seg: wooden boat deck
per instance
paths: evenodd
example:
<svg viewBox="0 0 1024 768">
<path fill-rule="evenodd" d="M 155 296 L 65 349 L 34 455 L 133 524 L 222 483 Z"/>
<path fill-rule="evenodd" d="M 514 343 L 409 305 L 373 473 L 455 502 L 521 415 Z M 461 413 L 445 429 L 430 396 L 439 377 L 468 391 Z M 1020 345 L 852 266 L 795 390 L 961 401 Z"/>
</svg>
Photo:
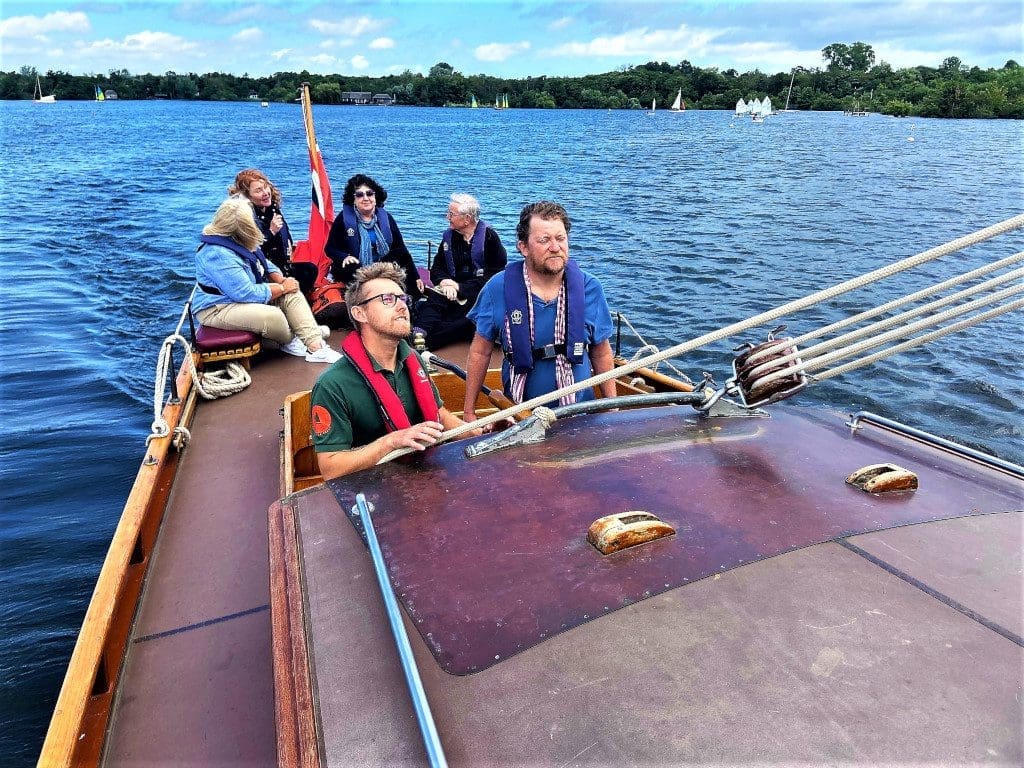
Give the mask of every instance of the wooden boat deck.
<svg viewBox="0 0 1024 768">
<path fill-rule="evenodd" d="M 295 527 L 287 547 L 298 553 L 300 599 L 289 596 L 292 625 L 302 628 L 307 644 L 311 688 L 296 698 L 316 702 L 306 716 L 316 726 L 315 757 L 327 765 L 418 765 L 426 760 L 399 665 L 392 641 L 365 546 L 346 514 L 358 489 L 376 506 L 377 525 L 421 675 L 450 765 L 807 764 L 1020 764 L 1024 751 L 1020 729 L 1024 623 L 1021 575 L 1023 487 L 1000 473 L 951 461 L 939 452 L 881 432 L 844 438 L 842 421 L 800 409 L 762 422 L 744 447 L 727 434 L 679 443 L 648 478 L 652 498 L 681 478 L 672 464 L 685 454 L 698 492 L 677 498 L 688 525 L 677 537 L 603 559 L 591 552 L 593 577 L 571 565 L 572 576 L 540 584 L 552 558 L 570 562 L 586 548 L 578 518 L 625 493 L 630 448 L 615 444 L 609 424 L 634 418 L 627 413 L 590 417 L 593 442 L 570 456 L 555 436 L 547 443 L 514 449 L 515 471 L 496 478 L 485 463 L 478 464 L 493 506 L 445 511 L 430 497 L 432 469 L 465 496 L 484 483 L 465 465 L 432 456 L 385 473 L 379 468 L 289 497 L 271 516 Z M 584 600 L 592 583 L 630 559 L 621 593 L 638 587 L 627 581 L 666 553 L 679 559 L 711 551 L 730 568 L 680 588 L 613 603 L 620 608 L 557 631 L 478 672 L 453 675 L 443 671 L 444 647 L 459 646 L 467 633 L 498 646 L 525 623 L 551 618 L 553 602 Z M 922 489 L 879 498 L 845 486 L 841 469 L 883 454 L 895 456 L 921 473 Z M 741 484 L 753 503 L 733 504 L 740 482 L 709 493 L 709 479 L 740 470 L 762 478 Z M 736 568 L 732 550 L 768 543 L 762 559 Z M 556 496 L 544 474 L 570 468 L 558 481 L 574 491 L 570 502 Z M 534 519 L 546 521 L 552 541 L 516 534 Z M 529 477 L 514 498 L 502 483 L 515 474 Z M 809 521 L 826 533 L 795 541 Z M 411 546 L 426 570 L 409 571 Z M 560 534 L 567 517 L 578 530 L 567 539 Z M 580 493 L 586 474 L 598 498 Z M 439 626 L 438 611 L 453 615 Z M 423 490 L 410 494 L 407 479 Z"/>
<path fill-rule="evenodd" d="M 270 620 L 267 509 L 279 499 L 281 412 L 285 395 L 310 388 L 325 367 L 273 352 L 263 354 L 253 367 L 253 385 L 231 397 L 200 403 L 190 429 L 195 439 L 183 453 L 147 575 L 114 702 L 103 758 L 107 764 L 270 765 L 277 764 Z M 446 358 L 464 365 L 467 344 L 443 350 Z M 329 339 L 338 349 L 341 335 Z"/>
<path fill-rule="evenodd" d="M 784 554 L 648 598 L 600 618 L 601 632 L 572 630 L 479 673 L 455 677 L 441 670 L 407 614 L 410 635 L 452 765 L 659 762 L 674 760 L 727 763 L 772 761 L 961 762 L 1018 763 L 1024 756 L 1019 729 L 1022 618 L 1020 512 L 1001 512 L 869 533 Z M 105 764 L 266 765 L 277 764 L 267 512 L 278 500 L 280 411 L 285 394 L 309 388 L 324 367 L 269 353 L 255 365 L 253 386 L 230 398 L 201 404 L 191 427 L 196 439 L 182 457 L 149 569 L 118 687 L 104 751 Z M 335 611 L 337 634 L 313 644 L 319 754 L 327 764 L 420 765 L 425 757 L 364 546 L 328 486 L 303 491 L 275 511 L 317 521 L 329 535 L 317 557 L 346 563 L 345 578 L 310 570 L 331 595 L 311 598 L 321 621 Z M 356 614 L 339 612 L 349 600 L 363 607 Z M 681 713 L 684 733 L 668 726 Z"/>
</svg>

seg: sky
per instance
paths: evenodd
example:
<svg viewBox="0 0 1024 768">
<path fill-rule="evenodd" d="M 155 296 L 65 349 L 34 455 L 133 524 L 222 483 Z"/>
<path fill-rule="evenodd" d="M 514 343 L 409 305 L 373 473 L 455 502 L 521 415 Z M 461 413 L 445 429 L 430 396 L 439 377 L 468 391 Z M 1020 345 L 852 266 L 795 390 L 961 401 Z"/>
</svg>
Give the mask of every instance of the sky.
<svg viewBox="0 0 1024 768">
<path fill-rule="evenodd" d="M 196 73 L 221 72 L 262 76 L 280 72 L 378 76 L 409 71 L 424 73 L 443 60 L 465 75 L 486 74 L 507 78 L 547 75 L 572 76 L 604 72 L 654 61 L 770 73 L 825 66 L 820 51 L 831 43 L 867 42 L 880 62 L 899 68 L 920 65 L 936 67 L 952 55 L 968 66 L 1001 67 L 1011 58 L 1024 65 L 1024 3 L 1020 0 L 879 2 L 875 0 L 832 0 L 801 2 L 786 0 L 677 1 L 601 0 L 594 2 L 515 0 L 308 2 L 304 0 L 154 0 L 0 1 L 0 69 L 11 71 L 22 67 L 99 75 L 124 68 L 133 74 Z"/>
</svg>

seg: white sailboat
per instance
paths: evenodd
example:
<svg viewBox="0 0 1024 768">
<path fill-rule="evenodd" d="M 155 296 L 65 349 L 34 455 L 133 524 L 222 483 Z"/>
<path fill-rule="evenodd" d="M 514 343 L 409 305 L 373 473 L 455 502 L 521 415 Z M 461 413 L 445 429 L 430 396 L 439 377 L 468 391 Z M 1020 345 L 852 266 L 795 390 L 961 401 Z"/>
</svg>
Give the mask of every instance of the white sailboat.
<svg viewBox="0 0 1024 768">
<path fill-rule="evenodd" d="M 685 111 L 685 103 L 682 102 L 681 95 L 681 89 L 678 90 L 676 98 L 669 110 L 677 113 Z"/>
<path fill-rule="evenodd" d="M 735 116 L 742 116 L 748 112 L 748 108 L 743 98 L 740 98 L 737 102 L 735 108 Z"/>
<path fill-rule="evenodd" d="M 646 113 L 649 115 L 654 115 L 656 111 L 656 99 L 652 99 L 652 103 L 651 108 L 649 112 Z"/>
<path fill-rule="evenodd" d="M 750 113 L 752 121 L 756 123 L 764 122 L 765 116 L 764 118 L 762 103 L 756 96 L 749 104 Z"/>
<path fill-rule="evenodd" d="M 47 95 L 43 95 L 39 76 L 37 75 L 36 88 L 33 95 L 33 102 L 39 104 L 44 104 L 55 103 L 56 99 L 54 94 Z"/>
</svg>

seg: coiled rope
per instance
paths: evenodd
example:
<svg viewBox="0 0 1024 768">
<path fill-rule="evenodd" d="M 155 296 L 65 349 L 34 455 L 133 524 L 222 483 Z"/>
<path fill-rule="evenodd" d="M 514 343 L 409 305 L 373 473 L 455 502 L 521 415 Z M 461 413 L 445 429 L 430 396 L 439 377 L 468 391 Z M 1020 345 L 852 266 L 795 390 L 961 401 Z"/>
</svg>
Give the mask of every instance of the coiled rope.
<svg viewBox="0 0 1024 768">
<path fill-rule="evenodd" d="M 164 339 L 158 358 L 155 377 L 153 406 L 154 410 L 154 418 L 147 442 L 165 436 L 169 433 L 169 426 L 162 415 L 165 401 L 165 390 L 169 376 L 175 373 L 170 370 L 172 363 L 172 351 L 175 343 L 181 344 L 185 353 L 185 364 L 197 391 L 203 398 L 210 400 L 231 395 L 244 390 L 251 382 L 251 377 L 241 364 L 234 362 L 227 362 L 225 369 L 201 373 L 197 370 L 191 346 L 188 340 L 179 333 L 174 333 Z M 178 427 L 175 434 L 181 433 L 186 441 L 188 432 L 184 427 Z"/>
<path fill-rule="evenodd" d="M 634 372 L 641 368 L 649 368 L 666 359 L 676 357 L 754 327 L 772 322 L 784 316 L 918 266 L 1024 226 L 1024 214 L 1019 214 L 996 224 L 873 271 L 715 331 L 678 344 L 663 351 L 634 360 L 622 366 L 527 401 L 442 433 L 438 442 L 454 439 L 478 428 L 503 421 L 525 410 L 530 410 L 570 393 L 576 392 Z M 1021 302 L 1012 302 L 1006 305 L 892 348 L 827 372 L 831 377 L 910 347 L 969 326 L 1020 307 Z M 401 448 L 386 455 L 377 463 L 383 463 L 413 451 Z M 793 341 L 780 342 L 782 348 L 791 345 Z M 827 377 L 823 374 L 814 378 L 822 379 Z M 791 369 L 784 375 L 792 375 Z M 1006 263 L 1012 263 L 1014 256 Z"/>
</svg>

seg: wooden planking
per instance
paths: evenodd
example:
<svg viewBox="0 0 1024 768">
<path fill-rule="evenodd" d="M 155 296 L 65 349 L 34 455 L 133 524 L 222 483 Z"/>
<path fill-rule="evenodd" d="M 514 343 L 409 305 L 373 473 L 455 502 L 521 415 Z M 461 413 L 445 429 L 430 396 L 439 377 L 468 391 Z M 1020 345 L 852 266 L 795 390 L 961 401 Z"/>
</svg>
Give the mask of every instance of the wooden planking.
<svg viewBox="0 0 1024 768">
<path fill-rule="evenodd" d="M 151 551 L 163 515 L 179 456 L 171 448 L 175 428 L 183 423 L 183 414 L 193 413 L 192 380 L 184 362 L 177 374 L 176 383 L 181 400 L 165 406 L 162 415 L 170 427 L 169 435 L 150 442 L 146 457 L 138 472 L 102 567 L 69 663 L 39 759 L 39 766 L 98 765 L 110 711 L 110 707 Z"/>
</svg>

